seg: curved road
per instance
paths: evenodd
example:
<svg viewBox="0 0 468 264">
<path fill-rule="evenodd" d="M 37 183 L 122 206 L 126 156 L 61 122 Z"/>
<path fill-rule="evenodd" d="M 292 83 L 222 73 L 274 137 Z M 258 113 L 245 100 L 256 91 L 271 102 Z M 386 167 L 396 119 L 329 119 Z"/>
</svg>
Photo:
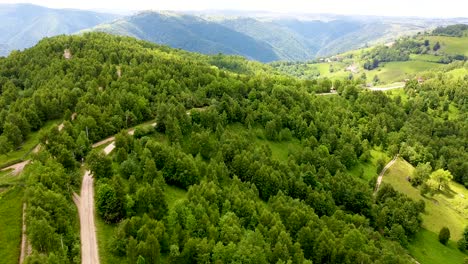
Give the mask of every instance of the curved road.
<svg viewBox="0 0 468 264">
<path fill-rule="evenodd" d="M 383 179 L 383 177 L 386 171 L 394 164 L 398 157 L 398 155 L 396 155 L 382 170 L 379 175 L 377 180 L 376 185 L 374 192 L 374 194 L 376 194 L 380 186 Z"/>
</svg>

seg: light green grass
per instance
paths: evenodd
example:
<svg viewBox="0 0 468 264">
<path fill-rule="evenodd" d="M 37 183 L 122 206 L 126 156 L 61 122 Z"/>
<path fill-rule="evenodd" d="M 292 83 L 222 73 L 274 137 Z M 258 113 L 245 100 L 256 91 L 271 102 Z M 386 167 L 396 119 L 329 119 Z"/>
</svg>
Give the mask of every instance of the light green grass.
<svg viewBox="0 0 468 264">
<path fill-rule="evenodd" d="M 15 151 L 10 152 L 7 154 L 0 155 L 0 165 L 16 160 L 23 159 L 21 158 L 26 158 L 25 155 L 29 152 L 39 143 L 39 139 L 40 131 L 44 131 L 48 130 L 53 126 L 55 126 L 60 122 L 55 120 L 56 121 L 50 121 L 45 124 L 39 131 L 33 132 L 29 134 L 27 139 L 24 142 L 20 149 Z"/>
<path fill-rule="evenodd" d="M 164 192 L 166 201 L 168 205 L 169 210 L 173 209 L 175 205 L 179 202 L 187 199 L 187 191 L 183 189 L 179 188 L 175 186 L 167 185 L 165 188 Z"/>
<path fill-rule="evenodd" d="M 360 162 L 350 170 L 347 172 L 349 173 L 353 176 L 364 179 L 364 180 L 368 181 L 374 177 L 378 175 L 377 171 L 377 162 L 379 159 L 383 159 L 387 162 L 390 161 L 390 157 L 384 152 L 378 149 L 375 149 L 371 150 L 371 160 L 365 163 Z"/>
<path fill-rule="evenodd" d="M 106 223 L 98 216 L 96 218 L 97 238 L 100 262 L 104 264 L 109 264 L 126 263 L 126 259 L 114 255 L 110 252 L 111 244 L 112 238 L 113 240 L 114 233 L 117 228 L 116 224 L 111 225 Z"/>
<path fill-rule="evenodd" d="M 426 205 L 424 214 L 422 216 L 423 221 L 422 226 L 431 232 L 438 233 L 442 227 L 446 226 L 450 229 L 452 241 L 456 241 L 461 238 L 461 235 L 465 226 L 468 225 L 468 190 L 459 184 L 452 181 L 449 185 L 450 190 L 437 194 L 430 198 L 421 196 L 419 189 L 413 187 L 407 179 L 407 177 L 412 175 L 414 168 L 412 165 L 400 158 L 395 163 L 384 175 L 383 182 L 391 184 L 397 190 L 407 195 L 414 200 L 423 200 Z"/>
<path fill-rule="evenodd" d="M 425 36 L 424 39 L 429 39 L 431 46 L 431 47 L 437 42 L 439 42 L 441 46 L 440 51 L 441 52 L 449 54 L 457 54 L 464 55 L 468 56 L 468 37 L 458 37 L 438 36 Z"/>
<path fill-rule="evenodd" d="M 367 76 L 367 80 L 372 80 L 377 74 L 381 82 L 386 83 L 400 82 L 405 79 L 413 77 L 416 73 L 440 67 L 443 65 L 437 63 L 425 61 L 404 61 L 402 62 L 392 62 L 384 63 L 376 69 L 369 71 L 365 71 Z"/>
<path fill-rule="evenodd" d="M 389 97 L 394 98 L 398 96 L 400 96 L 402 103 L 404 103 L 408 101 L 409 97 L 406 93 L 404 89 L 405 88 L 397 88 L 399 89 L 395 89 L 389 90 L 385 92 Z"/>
<path fill-rule="evenodd" d="M 428 264 L 457 263 L 462 264 L 465 257 L 468 257 L 456 248 L 456 242 L 450 241 L 447 246 L 441 244 L 438 240 L 438 234 L 422 229 L 416 236 L 414 240 L 409 244 L 409 250 L 412 256 L 422 264 Z"/>
<path fill-rule="evenodd" d="M 268 145 L 272 152 L 272 158 L 273 158 L 279 161 L 287 161 L 290 154 L 300 149 L 300 144 L 299 140 L 295 139 L 288 141 L 275 142 L 267 140 L 259 139 L 257 137 L 256 142 L 257 143 L 261 145 L 264 144 Z"/>
<path fill-rule="evenodd" d="M 441 58 L 442 57 L 430 54 L 410 54 L 410 59 L 416 61 L 423 61 L 434 62 L 438 62 Z"/>
<path fill-rule="evenodd" d="M 20 252 L 22 225 L 22 206 L 23 190 L 17 187 L 13 187 L 0 195 L 0 263 L 17 263 L 19 258 Z"/>
</svg>

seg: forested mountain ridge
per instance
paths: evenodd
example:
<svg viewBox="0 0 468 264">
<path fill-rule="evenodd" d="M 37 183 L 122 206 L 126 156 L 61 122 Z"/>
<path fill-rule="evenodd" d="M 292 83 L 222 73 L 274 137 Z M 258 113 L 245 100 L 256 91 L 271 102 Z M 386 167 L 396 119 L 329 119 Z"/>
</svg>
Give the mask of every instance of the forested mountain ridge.
<svg viewBox="0 0 468 264">
<path fill-rule="evenodd" d="M 83 157 L 96 180 L 96 211 L 110 234 L 100 233 L 100 255 L 122 263 L 191 263 L 195 262 L 310 263 L 413 263 L 405 248 L 420 230 L 424 201 L 414 201 L 384 185 L 374 198 L 372 193 L 375 180 L 351 176 L 349 171 L 359 163 L 370 161 L 374 148 L 380 148 L 391 156 L 399 153 L 412 162 L 430 162 L 434 169 L 450 170 L 457 181 L 467 182 L 463 172 L 466 165 L 466 90 L 467 80 L 438 78 L 421 85 L 411 81 L 406 87 L 409 98 L 392 97 L 380 92 L 363 91 L 356 81 L 304 81 L 270 72 L 269 67 L 240 58 L 220 55 L 204 56 L 129 38 L 99 33 L 88 33 L 77 36 L 61 36 L 42 40 L 34 47 L 0 59 L 0 108 L 1 146 L 20 146 L 28 131 L 40 129 L 47 120 L 64 119 L 63 129 L 53 128 L 41 134 L 42 149 L 25 172 L 28 234 L 34 252 L 28 258 L 28 262 L 80 263 L 80 255 L 76 213 L 70 196 L 81 180 L 80 162 Z M 116 147 L 109 157 L 98 150 L 91 150 L 91 143 L 114 134 Z M 146 121 L 156 122 L 156 128 L 140 126 L 131 137 L 125 130 Z M 315 92 L 332 86 L 339 91 L 331 97 L 316 96 Z M 184 194 L 182 199 L 175 203 L 170 192 L 175 188 Z M 449 118 L 444 115 L 445 107 L 458 108 L 458 114 Z M 293 151 L 277 150 L 281 144 L 291 145 Z"/>
<path fill-rule="evenodd" d="M 91 30 L 110 33 L 120 35 L 130 36 L 156 43 L 168 45 L 172 47 L 209 54 L 223 53 L 227 54 L 242 55 L 248 58 L 263 61 L 279 60 L 279 57 L 268 43 L 259 41 L 239 32 L 230 29 L 222 25 L 204 19 L 199 17 L 168 12 L 155 12 L 149 11 L 139 13 L 139 14 L 121 19 L 108 24 L 100 25 Z"/>
<path fill-rule="evenodd" d="M 0 4 L 0 56 L 4 56 L 13 50 L 18 50 L 30 47 L 36 44 L 40 39 L 61 34 L 71 34 L 83 29 L 95 26 L 101 23 L 108 22 L 118 17 L 115 15 L 82 10 L 62 9 L 54 9 L 28 4 Z"/>
</svg>

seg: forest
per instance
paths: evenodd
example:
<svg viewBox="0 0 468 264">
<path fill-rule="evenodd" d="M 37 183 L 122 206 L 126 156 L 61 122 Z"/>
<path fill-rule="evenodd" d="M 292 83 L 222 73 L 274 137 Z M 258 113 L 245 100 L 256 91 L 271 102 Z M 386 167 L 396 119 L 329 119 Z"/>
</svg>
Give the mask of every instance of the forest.
<svg viewBox="0 0 468 264">
<path fill-rule="evenodd" d="M 84 165 L 91 170 L 96 181 L 95 207 L 100 219 L 114 228 L 108 252 L 124 263 L 413 263 L 406 249 L 420 229 L 425 206 L 424 201 L 414 201 L 385 184 L 374 194 L 376 178 L 355 177 L 348 172 L 358 164 L 368 162 L 374 149 L 379 148 L 390 156 L 399 154 L 415 166 L 429 165 L 429 172 L 411 180 L 425 188 L 427 195 L 439 191 L 444 179 L 427 176 L 439 171 L 468 188 L 468 118 L 467 113 L 468 79 L 453 79 L 441 74 L 421 84 L 411 80 L 405 87 L 408 98 L 363 90 L 359 81 L 301 80 L 278 73 L 266 65 L 224 55 L 208 56 L 195 54 L 125 37 L 112 36 L 102 33 L 88 33 L 81 35 L 46 38 L 30 49 L 0 59 L 0 153 L 7 153 L 20 147 L 33 131 L 38 131 L 49 120 L 64 120 L 63 130 L 55 127 L 40 134 L 42 149 L 26 169 L 27 232 L 33 251 L 25 263 L 80 263 L 79 223 L 71 192 L 79 189 Z M 99 149 L 92 149 L 92 143 L 116 134 L 115 149 L 108 157 Z M 273 154 L 272 143 L 296 142 L 296 148 L 283 158 Z M 171 205 L 168 190 L 175 187 L 186 191 L 186 199 Z M 337 96 L 325 97 L 314 95 L 333 86 L 337 91 Z M 156 122 L 156 126 L 139 126 L 131 136 L 126 130 L 146 122 Z M 449 115 L 448 108 L 457 109 L 457 114 Z M 465 251 L 468 244 L 462 241 L 460 248 Z M 64 56 L 65 49 L 71 53 L 71 57 Z"/>
</svg>

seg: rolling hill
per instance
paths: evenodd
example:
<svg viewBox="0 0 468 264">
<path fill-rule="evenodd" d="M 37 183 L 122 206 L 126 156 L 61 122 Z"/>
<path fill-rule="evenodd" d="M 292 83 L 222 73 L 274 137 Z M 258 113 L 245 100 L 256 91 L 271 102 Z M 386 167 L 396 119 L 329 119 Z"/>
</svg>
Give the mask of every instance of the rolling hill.
<svg viewBox="0 0 468 264">
<path fill-rule="evenodd" d="M 6 55 L 13 50 L 27 48 L 33 46 L 42 38 L 63 34 L 70 34 L 85 28 L 88 28 L 104 22 L 108 22 L 116 18 L 116 15 L 81 10 L 61 9 L 54 9 L 28 4 L 0 4 L 0 55 Z"/>
<path fill-rule="evenodd" d="M 277 62 L 270 64 L 280 71 L 287 74 L 304 79 L 327 78 L 333 79 L 354 78 L 361 78 L 363 82 L 382 85 L 396 82 L 400 82 L 410 78 L 421 77 L 425 71 L 441 68 L 452 62 L 458 61 L 462 63 L 468 59 L 468 31 L 464 31 L 460 36 L 455 36 L 439 35 L 435 33 L 418 34 L 411 37 L 404 37 L 386 45 L 378 45 L 366 48 L 350 51 L 324 59 L 307 62 Z M 401 58 L 380 58 L 390 52 L 395 52 L 405 55 Z M 368 63 L 373 61 L 374 59 L 381 60 L 376 67 L 369 67 Z M 457 74 L 464 76 L 463 67 L 458 67 Z M 435 49 L 436 44 L 440 47 Z"/>
</svg>

